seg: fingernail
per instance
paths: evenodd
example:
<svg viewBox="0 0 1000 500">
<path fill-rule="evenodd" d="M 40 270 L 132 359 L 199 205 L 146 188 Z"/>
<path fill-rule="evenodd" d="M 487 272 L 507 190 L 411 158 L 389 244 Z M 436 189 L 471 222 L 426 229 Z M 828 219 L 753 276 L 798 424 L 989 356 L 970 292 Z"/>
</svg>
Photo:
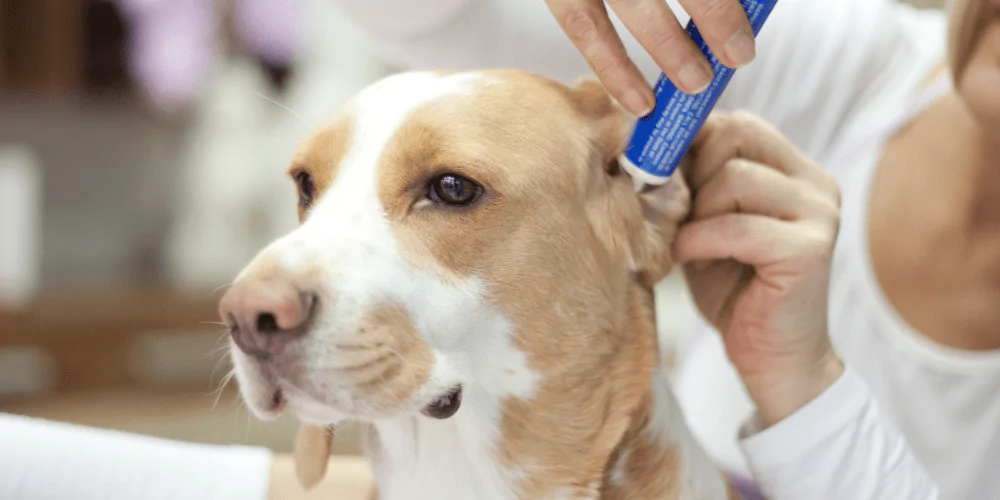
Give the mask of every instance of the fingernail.
<svg viewBox="0 0 1000 500">
<path fill-rule="evenodd" d="M 751 62 L 755 57 L 755 42 L 753 36 L 744 30 L 741 30 L 736 33 L 725 43 L 724 48 L 725 53 L 730 62 L 738 68 Z"/>
<path fill-rule="evenodd" d="M 678 76 L 681 84 L 684 88 L 684 91 L 691 94 L 697 94 L 702 92 L 708 87 L 711 82 L 712 75 L 710 69 L 706 68 L 706 64 L 699 61 L 691 61 L 680 69 Z"/>
<path fill-rule="evenodd" d="M 623 105 L 639 117 L 643 117 L 649 114 L 654 109 L 655 101 L 652 100 L 650 92 L 643 92 L 635 87 L 626 91 L 623 97 Z"/>
</svg>

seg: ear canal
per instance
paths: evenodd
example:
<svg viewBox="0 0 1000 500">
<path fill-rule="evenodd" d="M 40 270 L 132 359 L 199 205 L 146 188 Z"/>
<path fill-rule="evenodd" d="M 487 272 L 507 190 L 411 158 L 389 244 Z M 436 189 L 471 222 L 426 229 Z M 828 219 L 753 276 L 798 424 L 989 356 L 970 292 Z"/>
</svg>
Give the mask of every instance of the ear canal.
<svg viewBox="0 0 1000 500">
<path fill-rule="evenodd" d="M 294 449 L 294 457 L 297 477 L 301 485 L 307 490 L 311 489 L 322 480 L 325 475 L 331 451 L 333 435 L 331 428 L 301 424 L 296 434 Z"/>
</svg>

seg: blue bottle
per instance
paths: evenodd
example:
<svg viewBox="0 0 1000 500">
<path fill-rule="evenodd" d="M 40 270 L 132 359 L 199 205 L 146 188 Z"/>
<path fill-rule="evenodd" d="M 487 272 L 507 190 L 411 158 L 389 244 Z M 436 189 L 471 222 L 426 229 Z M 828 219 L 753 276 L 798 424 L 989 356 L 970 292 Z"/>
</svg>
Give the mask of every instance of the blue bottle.
<svg viewBox="0 0 1000 500">
<path fill-rule="evenodd" d="M 661 74 L 654 89 L 657 104 L 652 112 L 638 121 L 627 149 L 619 159 L 622 168 L 640 183 L 658 185 L 666 183 L 674 172 L 736 71 L 723 65 L 711 52 L 692 20 L 687 27 L 687 31 L 696 44 L 709 61 L 714 71 L 714 77 L 708 88 L 700 94 L 691 95 L 681 92 L 665 75 Z M 746 12 L 755 38 L 778 1 L 778 0 L 740 0 Z"/>
</svg>

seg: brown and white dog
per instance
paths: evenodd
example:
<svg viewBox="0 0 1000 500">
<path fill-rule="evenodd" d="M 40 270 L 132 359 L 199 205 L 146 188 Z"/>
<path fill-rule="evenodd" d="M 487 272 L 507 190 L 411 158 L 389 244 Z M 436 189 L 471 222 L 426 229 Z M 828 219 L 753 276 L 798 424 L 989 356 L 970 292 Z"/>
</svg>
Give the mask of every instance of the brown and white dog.
<svg viewBox="0 0 1000 500">
<path fill-rule="evenodd" d="M 732 494 L 725 480 L 688 431 L 661 365 L 654 325 L 652 287 L 672 267 L 670 248 L 678 224 L 689 210 L 689 196 L 682 179 L 638 194 L 616 163 L 635 121 L 593 80 L 570 87 L 525 72 L 499 71 L 456 74 L 406 73 L 389 77 L 365 89 L 301 146 L 289 172 L 299 187 L 301 227 L 268 246 L 241 274 L 222 301 L 221 311 L 232 332 L 232 356 L 243 396 L 256 415 L 272 419 L 287 406 L 305 423 L 299 449 L 328 453 L 323 436 L 308 432 L 350 419 L 371 422 L 367 449 L 381 499 L 723 499 Z"/>
</svg>

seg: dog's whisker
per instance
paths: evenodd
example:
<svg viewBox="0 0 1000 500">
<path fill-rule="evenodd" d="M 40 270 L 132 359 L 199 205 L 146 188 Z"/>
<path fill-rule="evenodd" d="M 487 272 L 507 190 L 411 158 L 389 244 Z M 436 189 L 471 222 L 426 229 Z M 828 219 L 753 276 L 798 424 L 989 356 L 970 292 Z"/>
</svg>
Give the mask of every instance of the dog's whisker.
<svg viewBox="0 0 1000 500">
<path fill-rule="evenodd" d="M 224 359 L 226 353 L 229 349 L 229 345 L 219 345 L 214 348 L 205 355 L 205 357 L 213 356 L 217 356 L 221 355 L 220 358 Z"/>
<path fill-rule="evenodd" d="M 209 378 L 210 382 L 215 380 L 215 376 L 218 371 L 223 365 L 227 358 L 224 356 L 220 356 L 218 360 L 217 360 Z M 223 382 L 228 382 L 225 377 L 229 377 L 235 370 L 231 369 L 230 373 L 223 377 Z"/>
<path fill-rule="evenodd" d="M 220 334 L 215 344 L 216 348 L 228 348 L 228 340 L 231 336 L 232 332 L 231 328 L 227 326 L 226 331 Z"/>
<path fill-rule="evenodd" d="M 276 100 L 259 92 L 253 92 L 259 97 L 285 110 L 295 117 L 304 125 L 309 126 L 308 121 L 300 114 L 287 106 Z"/>
<path fill-rule="evenodd" d="M 223 343 L 230 337 L 228 332 L 221 335 L 218 340 L 216 340 L 214 347 L 205 354 L 202 358 L 203 359 L 218 355 L 223 354 L 228 351 L 229 347 L 228 343 Z M 221 359 L 225 359 L 225 356 L 220 356 Z"/>
<path fill-rule="evenodd" d="M 212 409 L 214 411 L 218 405 L 224 390 L 235 376 L 235 370 L 231 370 L 223 379 L 219 387 L 215 391 L 215 398 Z"/>
<path fill-rule="evenodd" d="M 248 440 L 252 423 L 252 416 L 250 412 L 248 410 L 247 415 L 247 417 L 244 437 L 244 441 Z"/>
<path fill-rule="evenodd" d="M 219 337 L 216 341 L 214 346 L 210 354 L 214 354 L 228 350 L 230 346 L 229 347 L 228 340 L 231 335 L 227 332 Z"/>
<path fill-rule="evenodd" d="M 206 356 L 218 356 L 216 363 L 210 376 L 210 380 L 214 380 L 217 371 L 226 361 L 230 359 L 226 354 L 229 346 L 225 344 L 223 344 L 224 340 L 228 338 L 228 334 L 223 334 L 216 343 L 216 347 L 211 350 Z"/>
<path fill-rule="evenodd" d="M 216 294 L 220 291 L 231 286 L 236 282 L 234 281 L 219 286 L 212 291 L 211 295 L 215 295 Z"/>
</svg>

